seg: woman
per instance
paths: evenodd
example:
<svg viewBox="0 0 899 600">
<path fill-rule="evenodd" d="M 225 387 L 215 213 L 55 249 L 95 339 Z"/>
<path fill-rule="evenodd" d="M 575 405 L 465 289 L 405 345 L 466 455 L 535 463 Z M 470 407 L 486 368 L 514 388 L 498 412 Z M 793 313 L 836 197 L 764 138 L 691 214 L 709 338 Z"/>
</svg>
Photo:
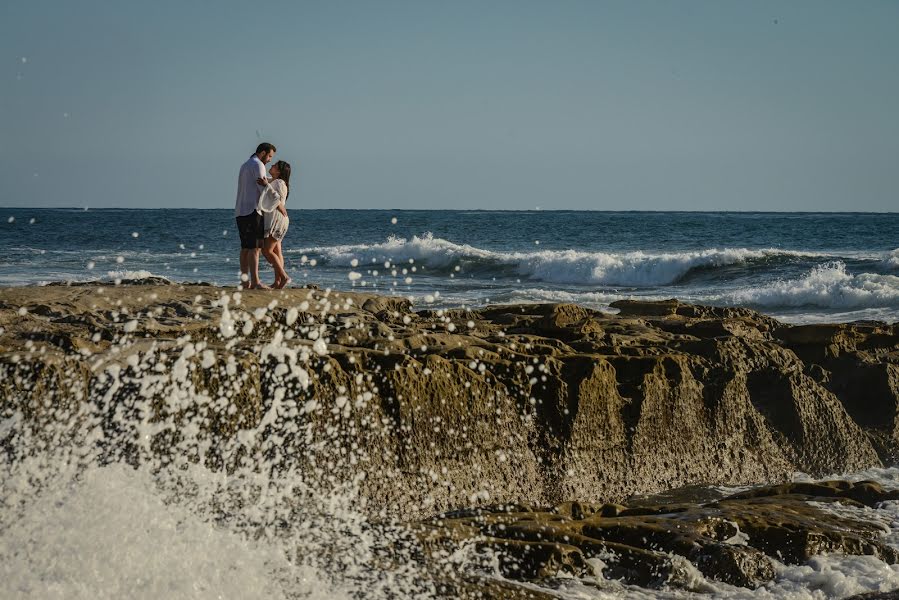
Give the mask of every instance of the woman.
<svg viewBox="0 0 899 600">
<path fill-rule="evenodd" d="M 291 279 L 284 268 L 284 261 L 281 241 L 289 228 L 289 220 L 285 207 L 286 199 L 289 194 L 289 185 L 291 170 L 289 163 L 282 161 L 277 161 L 270 169 L 271 182 L 260 178 L 258 184 L 266 186 L 260 199 L 260 208 L 263 212 L 265 236 L 262 252 L 275 271 L 274 288 L 281 289 L 290 283 Z"/>
</svg>

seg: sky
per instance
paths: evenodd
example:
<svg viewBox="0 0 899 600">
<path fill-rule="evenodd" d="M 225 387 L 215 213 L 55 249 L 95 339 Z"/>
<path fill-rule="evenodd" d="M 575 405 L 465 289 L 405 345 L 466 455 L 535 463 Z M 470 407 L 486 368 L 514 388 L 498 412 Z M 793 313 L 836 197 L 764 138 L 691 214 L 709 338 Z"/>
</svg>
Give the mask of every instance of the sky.
<svg viewBox="0 0 899 600">
<path fill-rule="evenodd" d="M 235 2 L 56 1 L 3 2 L 0 17 L 0 207 L 233 208 L 238 168 L 262 140 L 273 143 L 293 168 L 291 208 L 685 210 L 896 211 L 899 203 L 899 1 L 734 1 L 468 0 Z"/>
</svg>

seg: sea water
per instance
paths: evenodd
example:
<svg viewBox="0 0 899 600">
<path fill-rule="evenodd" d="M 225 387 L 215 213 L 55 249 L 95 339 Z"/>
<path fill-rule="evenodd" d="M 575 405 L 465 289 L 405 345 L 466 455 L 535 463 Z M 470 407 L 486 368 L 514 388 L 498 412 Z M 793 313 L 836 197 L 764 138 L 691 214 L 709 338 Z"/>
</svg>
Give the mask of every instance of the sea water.
<svg viewBox="0 0 899 600">
<path fill-rule="evenodd" d="M 688 302 L 752 308 L 791 322 L 847 321 L 869 319 L 895 322 L 899 317 L 899 214 L 809 213 L 696 213 L 682 212 L 291 210 L 291 227 L 283 244 L 286 266 L 295 284 L 314 283 L 324 287 L 410 296 L 419 305 L 478 307 L 492 303 L 541 302 L 576 302 L 602 310 L 615 300 L 627 298 L 678 298 Z M 142 210 L 0 209 L 0 285 L 23 285 L 62 281 L 110 280 L 156 275 L 175 281 L 202 281 L 231 286 L 239 281 L 239 243 L 232 210 Z M 263 261 L 262 278 L 272 280 L 272 271 Z"/>
<path fill-rule="evenodd" d="M 0 462 L 0 598 L 425 598 L 435 596 L 436 585 L 416 560 L 415 543 L 401 525 L 368 520 L 350 481 L 344 488 L 321 490 L 309 485 L 301 470 L 270 470 L 252 446 L 261 431 L 245 431 L 226 444 L 225 452 L 237 453 L 242 446 L 251 458 L 244 467 L 226 473 L 186 460 L 204 448 L 197 423 L 148 423 L 125 412 L 111 411 L 99 396 L 73 416 L 59 410 L 43 430 L 33 431 L 18 410 L 0 414 L 0 450 L 8 454 Z M 293 279 L 326 287 L 412 296 L 418 305 L 572 300 L 603 308 L 618 297 L 673 297 L 716 304 L 749 306 L 793 320 L 897 319 L 897 218 L 887 215 L 802 215 L 295 211 L 285 251 Z M 0 226 L 0 275 L 6 285 L 164 276 L 174 281 L 205 281 L 236 285 L 237 238 L 230 211 L 93 211 L 9 209 Z M 776 579 L 755 592 L 704 579 L 695 569 L 686 589 L 647 590 L 599 578 L 559 578 L 541 584 L 560 598 L 833 598 L 899 587 L 899 568 L 871 557 L 817 556 L 804 565 L 777 565 Z M 188 404 L 212 401 L 191 387 L 190 377 L 175 365 L 159 371 L 148 357 L 137 372 L 162 397 Z M 887 503 L 874 510 L 840 508 L 881 524 L 886 541 L 899 546 L 899 503 Z M 141 448 L 165 426 L 177 428 L 180 438 L 173 463 Z M 501 579 L 463 550 L 445 558 L 451 569 Z M 876 480 L 891 488 L 899 488 L 899 468 L 887 467 L 838 477 Z M 226 295 L 220 307 L 222 335 L 241 336 L 228 327 Z M 138 414 L 149 413 L 149 398 L 134 397 L 130 406 Z M 108 449 L 135 445 L 137 454 L 115 457 Z M 291 426 L 270 407 L 264 422 Z M 121 372 L 112 367 L 104 373 L 114 387 Z M 280 340 L 272 339 L 269 351 L 278 353 Z M 326 409 L 336 398 L 317 398 Z M 185 341 L 181 356 L 195 352 Z M 116 427 L 104 425 L 113 413 Z M 128 335 L 116 343 L 127 348 Z"/>
</svg>

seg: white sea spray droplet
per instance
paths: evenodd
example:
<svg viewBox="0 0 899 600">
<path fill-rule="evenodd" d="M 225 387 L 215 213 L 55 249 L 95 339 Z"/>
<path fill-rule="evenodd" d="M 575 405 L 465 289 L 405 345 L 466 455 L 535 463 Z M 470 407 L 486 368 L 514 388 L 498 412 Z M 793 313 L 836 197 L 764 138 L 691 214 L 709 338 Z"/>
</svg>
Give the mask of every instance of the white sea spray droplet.
<svg viewBox="0 0 899 600">
<path fill-rule="evenodd" d="M 8 219 L 8 223 L 10 223 L 10 224 L 15 222 L 15 217 L 11 216 Z"/>
<path fill-rule="evenodd" d="M 354 281 L 359 280 L 362 276 L 362 274 L 358 272 L 352 271 L 348 274 L 348 276 L 349 280 Z"/>
<path fill-rule="evenodd" d="M 138 238 L 140 234 L 139 233 L 139 232 L 134 231 L 136 232 L 132 232 L 131 235 L 134 238 Z"/>
<path fill-rule="evenodd" d="M 317 338 L 313 344 L 313 351 L 317 353 L 320 356 L 325 356 L 328 352 L 327 346 L 322 338 Z"/>
<path fill-rule="evenodd" d="M 136 330 L 137 329 L 138 321 L 136 320 L 131 320 L 127 322 L 126 322 L 124 326 L 124 330 L 126 333 L 130 333 Z"/>
<path fill-rule="evenodd" d="M 125 259 L 124 258 L 123 256 L 117 256 L 115 260 L 117 261 L 115 262 L 120 264 L 123 263 Z"/>
<path fill-rule="evenodd" d="M 351 260 L 350 265 L 355 268 L 356 267 L 357 267 L 359 263 L 358 259 L 355 258 Z"/>
<path fill-rule="evenodd" d="M 225 338 L 231 338 L 236 334 L 234 321 L 228 307 L 229 299 L 226 295 L 222 300 L 222 315 L 220 321 L 219 328 L 221 335 Z"/>
<path fill-rule="evenodd" d="M 296 321 L 298 317 L 298 311 L 295 307 L 291 307 L 287 312 L 286 317 L 286 324 L 291 327 Z"/>
<path fill-rule="evenodd" d="M 86 267 L 89 271 L 90 270 L 94 269 L 95 265 L 96 264 L 92 261 L 88 261 L 86 265 Z"/>
<path fill-rule="evenodd" d="M 204 369 L 208 369 L 213 366 L 216 362 L 216 358 L 215 353 L 211 350 L 203 350 L 202 356 L 201 367 Z"/>
<path fill-rule="evenodd" d="M 391 220 L 391 224 L 397 224 L 397 219 L 396 217 L 392 217 Z"/>
</svg>

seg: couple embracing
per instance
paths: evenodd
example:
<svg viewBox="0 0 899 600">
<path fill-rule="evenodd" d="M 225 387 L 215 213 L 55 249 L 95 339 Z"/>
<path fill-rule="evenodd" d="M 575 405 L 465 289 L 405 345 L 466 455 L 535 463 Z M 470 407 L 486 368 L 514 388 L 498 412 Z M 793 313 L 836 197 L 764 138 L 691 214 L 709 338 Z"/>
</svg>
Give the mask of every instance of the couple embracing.
<svg viewBox="0 0 899 600">
<path fill-rule="evenodd" d="M 235 213 L 241 243 L 240 264 L 242 286 L 249 289 L 271 289 L 260 281 L 259 274 L 259 256 L 260 250 L 275 271 L 275 281 L 271 287 L 278 289 L 285 287 L 291 280 L 284 268 L 284 261 L 281 244 L 289 225 L 285 204 L 289 191 L 291 168 L 286 161 L 278 161 L 272 165 L 267 176 L 265 167 L 273 158 L 277 149 L 271 144 L 263 143 L 257 147 L 256 152 L 240 167 Z"/>
</svg>

